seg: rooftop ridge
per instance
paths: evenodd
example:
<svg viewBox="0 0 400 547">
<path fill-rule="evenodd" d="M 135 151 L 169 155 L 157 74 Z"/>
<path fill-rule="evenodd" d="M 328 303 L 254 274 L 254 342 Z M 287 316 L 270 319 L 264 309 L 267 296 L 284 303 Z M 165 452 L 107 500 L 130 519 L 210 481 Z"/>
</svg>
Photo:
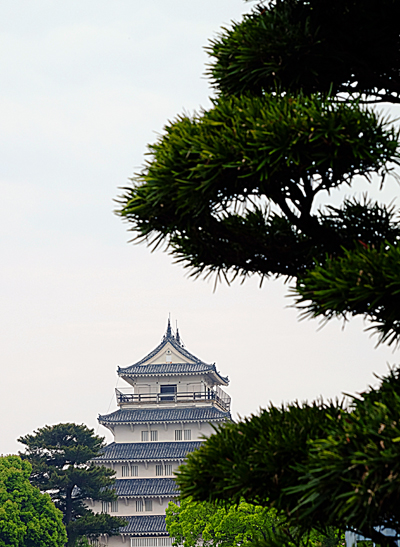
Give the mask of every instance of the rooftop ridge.
<svg viewBox="0 0 400 547">
<path fill-rule="evenodd" d="M 188 373 L 196 371 L 202 372 L 215 371 L 215 365 L 211 365 L 203 363 L 196 363 L 183 362 L 179 363 L 159 363 L 144 365 L 140 365 L 136 364 L 128 366 L 123 369 L 124 374 L 131 374 L 135 372 L 137 374 L 149 374 L 161 371 L 166 372 L 172 371 L 173 372 L 183 373 L 188 372 Z"/>
<path fill-rule="evenodd" d="M 101 454 L 92 460 L 95 462 L 112 461 L 166 461 L 164 460 L 175 461 L 184 460 L 187 454 L 195 450 L 200 447 L 203 441 L 196 440 L 194 441 L 184 441 L 180 442 L 172 441 L 145 442 L 127 443 L 111 443 L 102 449 Z"/>
<path fill-rule="evenodd" d="M 169 422 L 174 423 L 178 423 L 183 421 L 192 422 L 199 422 L 222 421 L 231 420 L 231 413 L 222 411 L 212 406 L 210 407 L 176 408 L 154 408 L 148 409 L 144 408 L 134 409 L 119 409 L 107 415 L 98 415 L 98 422 L 104 425 L 109 424 L 120 424 L 165 423 Z"/>
</svg>

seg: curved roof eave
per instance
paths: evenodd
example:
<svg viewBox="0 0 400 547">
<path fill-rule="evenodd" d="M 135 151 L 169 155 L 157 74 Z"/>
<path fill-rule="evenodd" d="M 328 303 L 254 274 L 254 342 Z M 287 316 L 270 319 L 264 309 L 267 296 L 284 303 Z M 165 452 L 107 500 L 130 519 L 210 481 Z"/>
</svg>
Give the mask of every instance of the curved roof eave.
<svg viewBox="0 0 400 547">
<path fill-rule="evenodd" d="M 103 448 L 100 455 L 91 461 L 100 464 L 104 462 L 118 462 L 167 461 L 184 461 L 187 454 L 192 452 L 202 445 L 202 440 L 196 440 L 192 441 L 185 441 L 181 442 L 171 441 L 142 442 L 130 443 L 112 443 Z"/>
<path fill-rule="evenodd" d="M 219 418 L 212 418 L 204 419 L 200 418 L 196 419 L 189 419 L 185 420 L 179 419 L 166 420 L 162 421 L 158 420 L 151 421 L 149 420 L 144 423 L 154 425 L 157 424 L 180 423 L 183 421 L 187 423 L 195 423 L 200 422 L 204 423 L 219 422 L 224 422 L 228 420 L 226 419 L 231 419 L 231 415 L 229 413 L 229 417 Z M 103 417 L 99 416 L 97 421 L 102 425 L 107 426 L 128 425 L 132 424 L 137 425 L 142 424 L 145 422 L 131 420 L 114 422 L 110 421 L 106 421 L 101 419 Z"/>
<path fill-rule="evenodd" d="M 142 516 L 130 516 L 124 517 L 128 522 L 127 526 L 123 527 L 119 530 L 120 535 L 139 536 L 162 536 L 169 537 L 169 536 L 166 530 L 165 519 L 165 515 L 144 515 Z"/>
<path fill-rule="evenodd" d="M 231 416 L 229 412 L 223 411 L 213 406 L 209 407 L 199 407 L 176 409 L 172 408 L 156 409 L 128 409 L 124 410 L 120 409 L 108 415 L 99 415 L 98 418 L 99 423 L 112 426 L 117 425 L 144 424 L 142 423 L 154 424 L 177 423 L 195 423 L 202 422 L 206 423 L 215 422 L 223 422 L 227 420 L 231 420 Z"/>
</svg>

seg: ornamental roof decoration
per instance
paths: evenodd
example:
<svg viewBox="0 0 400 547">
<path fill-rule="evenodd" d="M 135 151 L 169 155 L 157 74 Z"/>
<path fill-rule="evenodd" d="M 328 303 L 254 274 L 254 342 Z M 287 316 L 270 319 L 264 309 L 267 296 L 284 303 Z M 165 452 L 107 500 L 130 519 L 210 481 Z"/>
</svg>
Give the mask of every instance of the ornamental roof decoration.
<svg viewBox="0 0 400 547">
<path fill-rule="evenodd" d="M 147 423 L 149 424 L 162 423 L 203 422 L 219 422 L 231 420 L 231 414 L 228 412 L 224 412 L 214 407 L 197 407 L 192 408 L 160 408 L 142 409 L 120 409 L 107 415 L 99 415 L 98 420 L 100 424 L 107 425 L 131 425 Z"/>
<path fill-rule="evenodd" d="M 127 461 L 131 462 L 152 461 L 183 461 L 187 454 L 195 450 L 201 446 L 202 441 L 186 441 L 182 442 L 152 442 L 144 443 L 112 443 L 102 449 L 102 454 L 92 461 L 102 464 L 105 462 L 119 462 Z"/>
<path fill-rule="evenodd" d="M 229 381 L 228 377 L 223 377 L 217 370 L 215 364 L 208 364 L 192 354 L 185 348 L 181 340 L 178 328 L 174 336 L 169 319 L 168 320 L 167 330 L 158 346 L 138 362 L 124 368 L 118 367 L 117 371 L 119 376 L 123 377 L 142 376 L 166 374 L 174 375 L 193 374 L 211 374 L 216 382 L 223 385 L 228 385 Z M 183 361 L 176 363 L 152 363 L 151 361 L 157 357 L 169 344 Z"/>
<path fill-rule="evenodd" d="M 142 498 L 161 497 L 175 497 L 179 495 L 178 488 L 174 479 L 172 478 L 144 478 L 142 479 L 117 479 L 110 489 L 113 489 L 118 497 L 124 497 L 133 498 L 138 497 Z"/>
</svg>

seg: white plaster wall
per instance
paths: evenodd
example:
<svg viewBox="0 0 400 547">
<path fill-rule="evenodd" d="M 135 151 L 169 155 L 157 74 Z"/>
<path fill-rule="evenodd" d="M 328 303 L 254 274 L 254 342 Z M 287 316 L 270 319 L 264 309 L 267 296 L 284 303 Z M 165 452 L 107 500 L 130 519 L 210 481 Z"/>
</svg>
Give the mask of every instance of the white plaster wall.
<svg viewBox="0 0 400 547">
<path fill-rule="evenodd" d="M 131 543 L 130 538 L 126 538 L 124 543 L 122 536 L 113 536 L 107 539 L 103 538 L 105 537 L 100 538 L 99 542 L 101 543 L 105 543 L 108 547 L 120 547 L 124 545 L 126 547 L 130 547 Z"/>
<path fill-rule="evenodd" d="M 102 539 L 98 540 L 106 543 L 107 546 L 114 547 L 123 545 L 121 536 L 113 536 L 107 539 L 109 540 L 105 542 L 105 541 L 104 538 L 100 538 Z M 126 540 L 125 545 L 128 547 L 130 546 L 130 540 Z"/>
<path fill-rule="evenodd" d="M 104 544 L 108 547 L 131 547 L 131 541 L 130 537 L 126 537 L 125 539 L 120 536 L 115 536 L 108 538 L 108 540 L 103 537 L 100 538 L 100 545 Z"/>
<path fill-rule="evenodd" d="M 112 468 L 116 471 L 116 479 L 129 479 L 148 478 L 152 478 L 156 477 L 156 465 L 162 464 L 164 467 L 166 463 L 167 464 L 172 465 L 172 471 L 176 470 L 180 463 L 176 461 L 162 460 L 155 462 L 148 462 L 147 465 L 143 462 L 135 462 L 117 463 L 113 464 Z M 122 476 L 122 465 L 131 465 L 131 463 L 138 466 L 138 476 Z M 163 475 L 159 477 L 167 477 L 173 478 L 173 475 Z M 109 463 L 106 467 L 112 467 Z"/>
<path fill-rule="evenodd" d="M 156 475 L 156 467 L 157 465 L 161 465 L 165 466 L 165 464 L 173 465 L 172 466 L 172 471 L 174 471 L 178 468 L 179 464 L 178 462 L 169 462 L 167 461 L 163 462 L 159 461 L 161 462 L 150 462 L 149 461 L 147 470 L 143 470 L 146 474 L 146 476 L 141 477 L 144 478 L 174 478 L 174 475 L 164 475 L 166 474 L 160 475 L 161 476 Z M 165 468 L 164 471 L 165 473 Z"/>
<path fill-rule="evenodd" d="M 203 435 L 210 436 L 214 431 L 209 423 L 201 422 L 187 422 L 185 423 L 172 423 L 148 426 L 147 424 L 135 425 L 131 430 L 131 427 L 127 425 L 117 425 L 114 429 L 114 441 L 117 443 L 142 443 L 141 431 L 149 431 L 149 441 L 150 443 L 151 436 L 150 431 L 158 431 L 158 438 L 157 442 L 175 441 L 175 430 L 184 429 L 191 430 L 191 440 L 201 440 Z"/>
<path fill-rule="evenodd" d="M 158 515 L 164 515 L 169 502 L 177 499 L 175 498 L 152 498 L 152 511 L 146 511 L 136 512 L 136 498 L 119 498 L 118 503 L 118 512 L 108 512 L 112 516 L 135 516 Z M 97 501 L 92 504 L 88 503 L 87 506 L 96 513 L 100 513 L 102 510 L 102 501 Z"/>
<path fill-rule="evenodd" d="M 193 363 L 194 361 L 189 359 L 181 354 L 168 342 L 165 347 L 161 350 L 150 360 L 145 364 L 162 364 L 168 362 L 177 363 L 181 363 L 186 362 Z M 170 353 L 167 357 L 167 352 L 168 350 Z"/>
<path fill-rule="evenodd" d="M 169 376 L 165 377 L 156 377 L 143 379 L 139 379 L 132 383 L 135 393 L 160 393 L 160 385 L 177 385 L 177 392 L 184 393 L 182 392 L 204 391 L 206 386 L 211 387 L 211 383 L 207 377 L 197 376 Z"/>
<path fill-rule="evenodd" d="M 153 389 L 153 386 L 151 382 L 147 382 L 145 383 L 141 383 L 137 385 L 134 391 L 138 394 L 147 394 L 152 393 Z"/>
</svg>

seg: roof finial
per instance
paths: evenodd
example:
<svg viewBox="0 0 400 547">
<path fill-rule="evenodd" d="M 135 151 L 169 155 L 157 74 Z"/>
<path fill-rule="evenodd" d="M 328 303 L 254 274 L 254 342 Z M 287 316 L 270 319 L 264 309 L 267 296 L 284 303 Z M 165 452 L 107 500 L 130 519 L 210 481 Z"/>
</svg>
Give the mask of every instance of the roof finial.
<svg viewBox="0 0 400 547">
<path fill-rule="evenodd" d="M 170 313 L 169 315 L 167 329 L 166 333 L 165 338 L 172 338 L 172 331 L 170 321 Z"/>
<path fill-rule="evenodd" d="M 176 334 L 175 338 L 178 344 L 181 345 L 180 337 L 178 327 L 177 320 L 176 322 Z"/>
</svg>

